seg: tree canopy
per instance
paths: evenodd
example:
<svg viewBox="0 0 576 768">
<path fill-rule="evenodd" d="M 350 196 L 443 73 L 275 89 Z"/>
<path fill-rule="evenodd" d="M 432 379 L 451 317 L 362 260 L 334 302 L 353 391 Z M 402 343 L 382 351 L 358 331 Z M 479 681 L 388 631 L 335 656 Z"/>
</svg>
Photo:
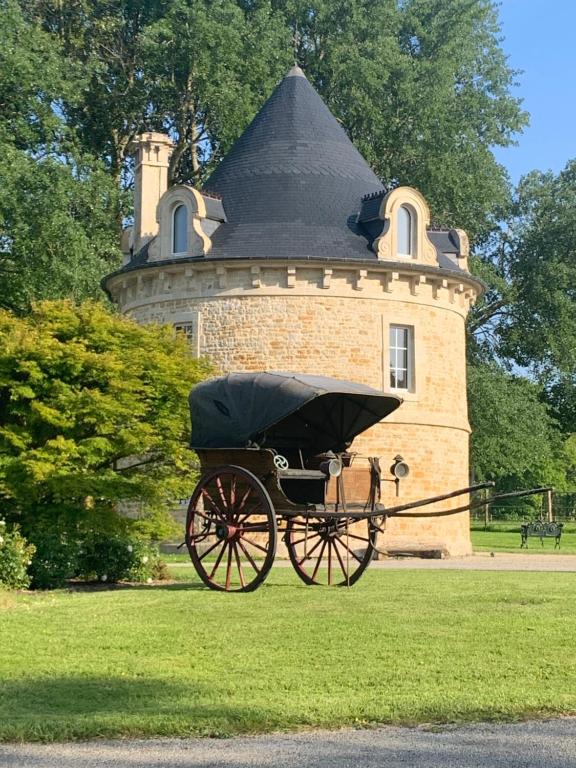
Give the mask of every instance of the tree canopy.
<svg viewBox="0 0 576 768">
<path fill-rule="evenodd" d="M 65 101 L 71 103 L 81 89 L 82 78 L 74 63 L 65 58 L 57 40 L 37 25 L 26 20 L 15 1 L 0 2 L 0 25 L 4 34 L 0 57 L 0 307 L 24 312 L 34 299 L 72 296 L 78 299 L 99 294 L 99 278 L 119 262 L 118 228 L 121 205 L 121 191 L 98 159 L 85 151 L 63 113 Z"/>
<path fill-rule="evenodd" d="M 145 517 L 152 517 L 154 533 L 165 532 L 169 502 L 189 494 L 194 483 L 193 455 L 189 449 L 189 417 L 186 398 L 191 387 L 208 373 L 205 363 L 193 359 L 186 341 L 167 327 L 141 325 L 110 313 L 100 303 L 88 302 L 79 307 L 66 300 L 36 304 L 28 318 L 20 318 L 8 312 L 0 312 L 0 516 L 21 523 L 25 533 L 41 523 L 59 523 L 65 531 L 81 524 L 103 525 L 107 517 L 116 515 L 116 502 L 137 502 Z"/>
</svg>

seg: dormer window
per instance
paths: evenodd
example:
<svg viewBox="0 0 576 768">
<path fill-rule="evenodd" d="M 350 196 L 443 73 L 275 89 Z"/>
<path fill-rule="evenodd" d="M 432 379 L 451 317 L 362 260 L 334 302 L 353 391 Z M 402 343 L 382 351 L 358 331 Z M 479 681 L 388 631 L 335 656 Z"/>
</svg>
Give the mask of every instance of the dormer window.
<svg viewBox="0 0 576 768">
<path fill-rule="evenodd" d="M 173 215 L 172 240 L 172 255 L 178 255 L 188 254 L 188 214 L 187 207 L 183 204 L 178 204 L 174 210 Z"/>
<path fill-rule="evenodd" d="M 415 228 L 413 219 L 414 215 L 407 206 L 403 205 L 398 209 L 397 222 L 397 256 L 412 257 L 414 254 Z"/>
</svg>

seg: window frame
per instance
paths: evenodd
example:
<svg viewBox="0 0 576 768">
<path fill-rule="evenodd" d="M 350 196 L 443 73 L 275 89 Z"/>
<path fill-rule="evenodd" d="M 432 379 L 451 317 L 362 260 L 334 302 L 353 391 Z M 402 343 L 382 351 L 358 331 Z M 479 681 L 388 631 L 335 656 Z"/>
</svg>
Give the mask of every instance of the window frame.
<svg viewBox="0 0 576 768">
<path fill-rule="evenodd" d="M 417 216 L 415 210 L 409 204 L 403 203 L 399 206 L 396 215 L 396 253 L 397 257 L 409 259 L 416 257 L 416 238 Z M 401 252 L 399 243 L 400 241 L 400 215 L 405 212 L 408 218 L 409 231 L 408 235 L 409 243 L 409 252 Z"/>
<path fill-rule="evenodd" d="M 390 390 L 397 392 L 412 393 L 415 391 L 415 337 L 414 326 L 395 323 L 390 323 L 388 331 L 388 360 L 387 373 Z M 393 366 L 393 350 L 405 350 L 406 354 L 406 369 L 397 366 Z M 406 341 L 407 347 L 398 347 L 392 336 L 393 332 L 398 330 L 407 331 Z M 393 373 L 397 371 L 404 371 L 405 369 L 407 386 L 398 386 L 393 384 Z M 395 376 L 396 381 L 399 379 Z"/>
<path fill-rule="evenodd" d="M 183 201 L 178 201 L 175 205 L 172 211 L 171 222 L 172 222 L 171 233 L 171 256 L 180 256 L 188 254 L 189 246 L 189 231 L 188 233 L 189 215 L 188 207 Z M 185 228 L 184 232 L 185 238 L 185 249 L 177 251 L 176 248 L 176 215 L 182 208 L 185 215 Z"/>
</svg>

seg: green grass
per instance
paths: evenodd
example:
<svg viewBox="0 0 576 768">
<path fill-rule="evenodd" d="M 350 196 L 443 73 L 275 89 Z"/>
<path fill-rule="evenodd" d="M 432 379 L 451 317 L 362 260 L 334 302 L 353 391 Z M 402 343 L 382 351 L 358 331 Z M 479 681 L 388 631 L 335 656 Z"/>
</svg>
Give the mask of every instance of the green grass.
<svg viewBox="0 0 576 768">
<path fill-rule="evenodd" d="M 538 538 L 530 537 L 528 541 L 528 548 L 520 549 L 521 536 L 520 531 L 520 523 L 501 525 L 492 525 L 486 530 L 475 526 L 471 531 L 471 537 L 473 549 L 480 552 L 484 551 L 535 554 L 576 554 L 576 533 L 573 525 L 563 529 L 560 548 L 555 550 L 555 540 L 551 538 L 545 538 L 543 547 Z"/>
<path fill-rule="evenodd" d="M 576 712 L 576 657 L 572 651 L 576 627 L 576 574 L 436 571 L 369 571 L 353 589 L 310 588 L 300 584 L 291 569 L 275 569 L 262 589 L 247 595 L 218 594 L 199 587 L 190 568 L 171 568 L 181 583 L 90 592 L 21 594 L 0 601 L 0 740 L 62 740 L 94 737 L 222 735 L 316 726 L 363 725 L 373 723 L 421 723 L 513 718 Z"/>
</svg>

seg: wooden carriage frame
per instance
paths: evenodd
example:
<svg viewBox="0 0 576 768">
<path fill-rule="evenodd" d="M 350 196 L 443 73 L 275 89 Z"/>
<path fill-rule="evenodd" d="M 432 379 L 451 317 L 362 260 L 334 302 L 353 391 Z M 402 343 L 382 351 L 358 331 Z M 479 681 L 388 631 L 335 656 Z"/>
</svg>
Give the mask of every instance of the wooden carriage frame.
<svg viewBox="0 0 576 768">
<path fill-rule="evenodd" d="M 378 535 L 384 532 L 387 518 L 400 516 L 435 517 L 456 514 L 507 496 L 524 496 L 543 489 L 515 492 L 463 503 L 442 511 L 418 511 L 423 507 L 491 487 L 494 483 L 481 483 L 441 495 L 387 508 L 380 501 L 381 472 L 378 457 L 363 457 L 349 451 L 352 439 L 400 406 L 400 398 L 357 384 L 327 378 L 288 374 L 235 374 L 200 384 L 190 395 L 193 430 L 191 443 L 199 456 L 201 475 L 189 502 L 184 539 L 194 566 L 201 580 L 211 589 L 228 592 L 249 592 L 261 586 L 273 564 L 281 536 L 295 573 L 308 585 L 351 586 L 359 579 L 378 552 Z"/>
</svg>

